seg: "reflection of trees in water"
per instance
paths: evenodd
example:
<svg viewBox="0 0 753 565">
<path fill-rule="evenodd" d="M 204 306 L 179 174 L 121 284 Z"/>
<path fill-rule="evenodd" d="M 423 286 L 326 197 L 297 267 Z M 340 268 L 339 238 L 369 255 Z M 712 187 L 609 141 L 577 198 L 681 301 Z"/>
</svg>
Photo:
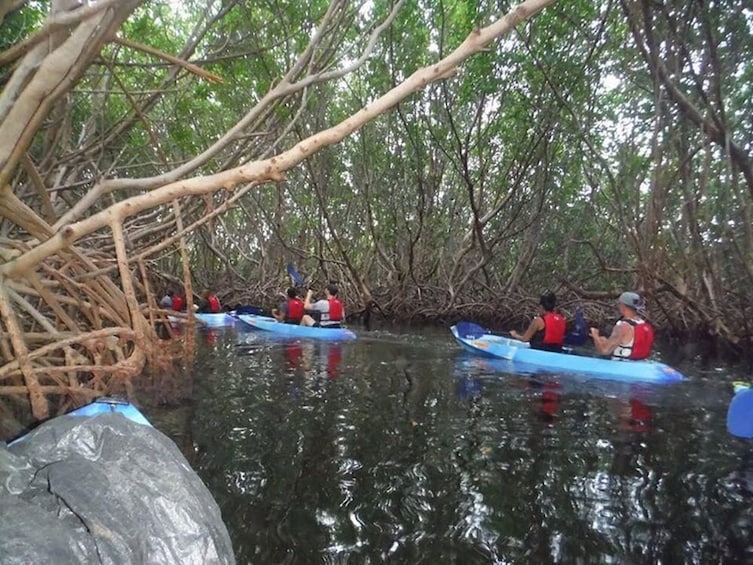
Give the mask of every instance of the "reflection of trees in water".
<svg viewBox="0 0 753 565">
<path fill-rule="evenodd" d="M 741 482 L 751 471 L 747 460 L 738 475 L 719 476 L 716 461 L 697 461 L 715 450 L 707 444 L 720 442 L 702 422 L 684 412 L 678 414 L 645 396 L 634 396 L 652 412 L 644 430 L 630 420 L 642 413 L 629 388 L 570 389 L 565 381 L 561 390 L 513 376 L 480 377 L 444 360 L 426 359 L 391 345 L 369 344 L 369 348 L 347 345 L 339 380 L 326 378 L 325 347 L 304 346 L 313 372 L 285 370 L 286 352 L 280 344 L 241 359 L 248 369 L 225 371 L 204 386 L 232 413 L 212 433 L 230 433 L 235 456 L 214 467 L 229 500 L 221 505 L 233 516 L 234 540 L 245 540 L 239 562 L 321 561 L 322 555 L 374 562 L 449 562 L 454 558 L 471 563 L 506 561 L 539 563 L 610 560 L 625 562 L 688 562 L 719 561 L 718 556 L 743 557 L 750 494 Z M 554 421 L 542 421 L 543 406 L 550 402 L 546 392 L 558 393 Z"/>
</svg>

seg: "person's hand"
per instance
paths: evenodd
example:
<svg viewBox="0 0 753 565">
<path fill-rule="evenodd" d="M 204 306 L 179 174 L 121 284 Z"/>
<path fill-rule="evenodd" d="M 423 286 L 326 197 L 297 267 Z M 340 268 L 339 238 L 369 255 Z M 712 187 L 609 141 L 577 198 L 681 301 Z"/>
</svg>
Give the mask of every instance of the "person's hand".
<svg viewBox="0 0 753 565">
<path fill-rule="evenodd" d="M 600 337 L 600 333 L 598 329 L 594 327 L 590 328 L 590 336 L 594 339 Z"/>
<path fill-rule="evenodd" d="M 512 337 L 519 340 L 521 338 L 521 334 L 519 334 L 516 330 L 512 330 L 509 332 L 511 336 Z"/>
</svg>

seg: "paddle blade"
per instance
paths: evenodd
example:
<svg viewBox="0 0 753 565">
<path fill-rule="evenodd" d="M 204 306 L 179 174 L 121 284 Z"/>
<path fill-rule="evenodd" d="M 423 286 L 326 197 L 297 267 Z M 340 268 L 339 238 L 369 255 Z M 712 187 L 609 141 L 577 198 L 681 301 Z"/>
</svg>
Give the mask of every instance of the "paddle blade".
<svg viewBox="0 0 753 565">
<path fill-rule="evenodd" d="M 245 315 L 263 315 L 266 313 L 262 307 L 251 305 L 242 305 L 236 309 L 235 314 L 238 315 L 244 314 Z"/>
<path fill-rule="evenodd" d="M 753 438 L 753 389 L 746 389 L 735 394 L 730 403 L 727 414 L 727 429 L 729 433 L 735 436 L 743 438 Z"/>
<path fill-rule="evenodd" d="M 576 309 L 574 329 L 573 331 L 568 333 L 565 337 L 565 344 L 575 346 L 584 345 L 588 338 L 586 322 L 582 308 L 578 307 Z"/>
<path fill-rule="evenodd" d="M 587 334 L 573 333 L 572 332 L 565 335 L 564 344 L 572 346 L 580 346 L 585 344 L 588 338 Z"/>
<path fill-rule="evenodd" d="M 581 307 L 576 307 L 575 322 L 575 333 L 581 334 L 585 334 L 587 331 L 587 327 L 583 311 Z"/>
<path fill-rule="evenodd" d="M 286 268 L 288 273 L 296 284 L 300 286 L 305 286 L 304 280 L 297 271 L 292 263 L 287 263 Z"/>
<path fill-rule="evenodd" d="M 455 326 L 459 336 L 465 339 L 477 339 L 481 337 L 487 333 L 482 327 L 476 324 L 469 322 L 465 321 L 461 321 Z"/>
</svg>

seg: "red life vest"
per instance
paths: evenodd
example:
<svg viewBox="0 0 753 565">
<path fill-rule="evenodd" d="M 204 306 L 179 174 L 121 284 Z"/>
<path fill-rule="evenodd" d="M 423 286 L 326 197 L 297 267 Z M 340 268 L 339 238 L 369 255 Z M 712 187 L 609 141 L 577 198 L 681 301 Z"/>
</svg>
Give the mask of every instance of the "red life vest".
<svg viewBox="0 0 753 565">
<path fill-rule="evenodd" d="M 214 295 L 210 295 L 207 299 L 209 305 L 209 309 L 211 313 L 219 313 L 221 309 L 220 300 Z"/>
<path fill-rule="evenodd" d="M 563 345 L 566 331 L 566 323 L 564 318 L 561 314 L 554 312 L 547 312 L 542 318 L 545 324 L 542 343 L 546 345 Z"/>
<path fill-rule="evenodd" d="M 287 309 L 286 314 L 285 321 L 296 322 L 300 322 L 304 314 L 304 305 L 303 301 L 298 298 L 292 298 L 287 300 Z"/>
<path fill-rule="evenodd" d="M 182 311 L 185 306 L 185 301 L 183 297 L 176 295 L 175 294 L 172 298 L 172 309 L 175 311 Z"/>
<path fill-rule="evenodd" d="M 343 307 L 342 303 L 338 299 L 333 297 L 328 299 L 329 305 L 329 321 L 334 322 L 338 322 L 342 321 L 343 315 Z"/>
<path fill-rule="evenodd" d="M 630 324 L 633 328 L 634 334 L 633 343 L 630 356 L 628 358 L 632 360 L 640 360 L 648 358 L 650 354 L 654 339 L 654 330 L 652 325 L 648 322 L 644 320 L 633 320 L 623 318 L 624 321 Z"/>
</svg>

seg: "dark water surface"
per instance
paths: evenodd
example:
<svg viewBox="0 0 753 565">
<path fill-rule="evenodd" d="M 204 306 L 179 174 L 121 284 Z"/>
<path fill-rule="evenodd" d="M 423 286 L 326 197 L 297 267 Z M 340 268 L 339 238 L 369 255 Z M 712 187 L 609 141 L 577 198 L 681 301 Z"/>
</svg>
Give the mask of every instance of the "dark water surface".
<svg viewBox="0 0 753 565">
<path fill-rule="evenodd" d="M 195 371 L 187 436 L 171 428 L 168 414 L 149 414 L 163 431 L 177 438 L 220 506 L 240 563 L 547 563 L 551 562 L 684 563 L 752 562 L 753 549 L 753 445 L 726 433 L 725 418 L 733 380 L 745 377 L 734 369 L 679 365 L 690 381 L 672 386 L 629 385 L 567 377 L 536 378 L 509 373 L 510 367 L 464 354 L 445 329 L 362 333 L 353 343 L 286 342 L 261 333 L 228 330 L 199 335 L 202 349 Z"/>
</svg>

